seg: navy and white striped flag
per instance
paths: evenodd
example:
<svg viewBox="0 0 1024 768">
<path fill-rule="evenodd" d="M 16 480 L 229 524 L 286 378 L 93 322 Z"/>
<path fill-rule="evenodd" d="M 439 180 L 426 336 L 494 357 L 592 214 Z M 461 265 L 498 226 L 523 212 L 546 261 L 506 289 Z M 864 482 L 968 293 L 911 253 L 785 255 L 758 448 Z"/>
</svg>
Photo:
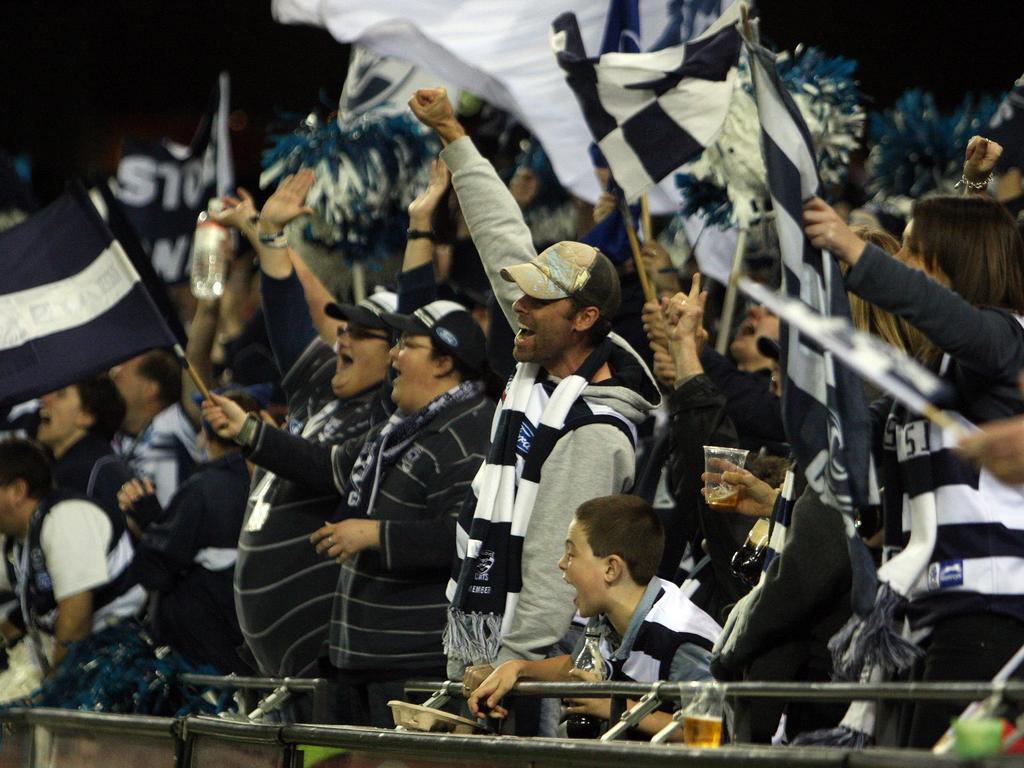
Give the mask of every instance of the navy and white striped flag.
<svg viewBox="0 0 1024 768">
<path fill-rule="evenodd" d="M 853 507 L 876 501 L 870 452 L 871 428 L 862 382 L 850 369 L 837 364 L 831 352 L 804 338 L 793 324 L 785 324 L 781 338 L 783 381 L 783 418 L 791 447 L 812 488 L 821 496 L 823 502 L 849 513 Z M 749 39 L 747 45 L 762 135 L 762 146 L 783 264 L 783 290 L 786 295 L 800 299 L 820 316 L 850 318 L 849 303 L 838 266 L 830 254 L 813 247 L 803 232 L 802 203 L 821 192 L 812 139 L 799 110 L 778 76 L 774 54 Z"/>
<path fill-rule="evenodd" d="M 594 60 L 587 58 L 576 17 L 571 13 L 562 14 L 553 21 L 552 47 L 583 112 L 586 123 L 629 201 L 702 152 L 716 138 L 726 117 L 737 77 L 737 65 L 741 42 L 736 26 L 739 19 L 739 3 L 735 3 L 704 33 L 688 43 L 649 53 L 607 53 Z"/>
<path fill-rule="evenodd" d="M 49 392 L 106 369 L 119 362 L 151 348 L 175 346 L 176 340 L 166 325 L 119 243 L 114 239 L 83 189 L 76 184 L 62 197 L 26 221 L 0 235 L 0 271 L 4 276 L 0 289 L 0 405 L 16 403 Z"/>
<path fill-rule="evenodd" d="M 1024 169 L 1024 75 L 1022 75 L 997 109 L 990 122 L 986 136 L 1002 145 L 1004 150 L 997 167 L 1002 171 L 1011 168 Z"/>
</svg>

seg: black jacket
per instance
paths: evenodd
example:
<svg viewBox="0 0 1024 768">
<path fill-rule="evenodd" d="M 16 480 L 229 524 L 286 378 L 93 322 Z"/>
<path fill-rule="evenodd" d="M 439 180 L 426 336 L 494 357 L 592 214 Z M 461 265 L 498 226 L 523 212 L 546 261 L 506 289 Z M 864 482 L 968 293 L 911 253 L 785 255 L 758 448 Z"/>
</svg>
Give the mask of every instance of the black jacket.
<svg viewBox="0 0 1024 768">
<path fill-rule="evenodd" d="M 413 668 L 443 670 L 441 638 L 447 606 L 444 590 L 451 571 L 455 547 L 455 524 L 473 478 L 486 454 L 494 405 L 482 395 L 441 412 L 419 432 L 402 457 L 382 474 L 370 518 L 381 521 L 380 550 L 365 550 L 341 567 L 331 619 L 330 656 L 333 665 L 346 670 Z M 346 478 L 366 439 L 371 439 L 384 425 L 378 425 L 364 438 L 355 438 L 334 449 L 306 444 L 280 431 L 264 430 L 259 447 L 260 462 L 278 474 L 298 481 L 318 477 L 322 486 L 332 486 L 331 478 Z M 338 565 L 325 561 L 338 574 Z"/>
<path fill-rule="evenodd" d="M 137 545 L 133 567 L 140 584 L 157 595 L 153 625 L 158 641 L 172 646 L 194 662 L 209 664 L 224 673 L 249 671 L 239 660 L 237 649 L 243 642 L 235 610 L 232 585 L 238 538 L 248 497 L 249 477 L 243 457 L 236 452 L 203 465 L 177 490 L 160 521 L 148 526 Z"/>
<path fill-rule="evenodd" d="M 742 544 L 752 521 L 739 515 L 709 510 L 699 490 L 704 486 L 701 477 L 704 466 L 703 445 L 734 447 L 739 445 L 736 429 L 727 413 L 725 397 L 708 376 L 701 374 L 684 381 L 672 394 L 669 401 L 671 424 L 670 482 L 676 501 L 676 524 L 666 530 L 666 553 L 663 564 L 673 559 L 677 564 L 688 540 L 699 554 L 704 541 L 711 560 L 710 573 L 705 569 L 699 579 L 702 586 L 692 599 L 717 621 L 722 622 L 728 607 L 745 594 L 749 588 L 733 574 L 730 565 L 733 554 Z"/>
</svg>

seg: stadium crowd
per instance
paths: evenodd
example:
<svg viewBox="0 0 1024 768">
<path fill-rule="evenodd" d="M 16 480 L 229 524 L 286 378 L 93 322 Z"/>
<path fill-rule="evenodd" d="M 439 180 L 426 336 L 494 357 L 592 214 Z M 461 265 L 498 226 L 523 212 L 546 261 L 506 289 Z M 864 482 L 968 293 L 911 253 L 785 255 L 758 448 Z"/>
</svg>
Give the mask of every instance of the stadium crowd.
<svg viewBox="0 0 1024 768">
<path fill-rule="evenodd" d="M 332 682 L 330 722 L 391 728 L 390 699 L 402 699 L 409 678 L 460 680 L 472 715 L 507 718 L 516 735 L 556 735 L 565 714 L 610 719 L 608 699 L 502 699 L 518 680 L 590 680 L 572 665 L 589 635 L 598 638 L 610 680 L 827 681 L 837 672 L 829 640 L 851 620 L 855 576 L 843 514 L 823 500 L 793 459 L 782 410 L 784 323 L 764 306 L 748 305 L 725 317 L 720 286 L 703 280 L 673 242 L 646 241 L 640 255 L 595 247 L 583 234 L 617 211 L 610 197 L 554 232 L 531 230 L 529 211 L 554 178 L 526 165 L 498 170 L 440 88 L 416 91 L 409 108 L 444 146 L 425 186 L 409 207 L 409 229 L 397 279 L 357 302 L 333 296 L 297 250 L 314 174 L 289 175 L 261 205 L 242 189 L 215 216 L 243 240 L 224 300 L 199 300 L 190 322 L 188 357 L 218 390 L 204 399 L 172 353 L 159 348 L 7 411 L 0 451 L 0 526 L 5 554 L 0 583 L 8 598 L 0 630 L 9 648 L 24 641 L 44 674 L 52 674 L 73 644 L 129 621 L 200 668 L 270 677 L 325 677 Z M 1024 405 L 1018 378 L 1024 365 L 1024 224 L 985 191 L 1003 148 L 978 136 L 965 148 L 965 194 L 924 196 L 893 233 L 860 211 L 812 197 L 802 210 L 805 235 L 840 261 L 856 324 L 937 373 L 951 388 L 943 409 L 985 427 L 963 442 L 869 385 L 880 503 L 856 510 L 856 534 L 877 563 L 927 545 L 899 607 L 913 657 L 895 680 L 989 680 L 1024 643 Z M 732 739 L 766 743 L 836 727 L 846 708 L 758 699 L 736 707 Z M 893 711 L 879 740 L 902 746 L 931 746 L 959 710 L 939 703 L 916 703 Z M 778 285 L 777 242 L 767 235 L 751 245 L 747 261 L 768 263 L 763 280 Z M 705 466 L 706 445 L 747 450 L 746 465 Z M 738 485 L 739 497 L 724 507 L 705 495 L 706 482 Z M 658 710 L 639 723 L 638 733 L 656 734 L 672 714 Z M 641 270 L 660 296 L 645 300 Z M 291 716 L 309 719 L 300 701 Z"/>
</svg>

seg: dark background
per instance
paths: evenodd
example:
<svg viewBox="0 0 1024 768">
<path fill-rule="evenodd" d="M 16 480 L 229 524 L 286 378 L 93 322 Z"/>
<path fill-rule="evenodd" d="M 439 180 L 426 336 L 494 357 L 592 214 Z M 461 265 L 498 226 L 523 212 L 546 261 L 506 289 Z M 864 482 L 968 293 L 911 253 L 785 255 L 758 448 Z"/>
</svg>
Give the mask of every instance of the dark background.
<svg viewBox="0 0 1024 768">
<path fill-rule="evenodd" d="M 167 136 L 188 142 L 219 69 L 228 68 L 232 75 L 233 141 L 239 183 L 255 187 L 266 126 L 279 110 L 305 112 L 322 98 L 335 105 L 346 70 L 348 50 L 323 30 L 279 25 L 272 21 L 268 0 L 212 0 L 208 2 L 131 0 L 75 2 L 4 2 L 0 29 L 0 149 L 32 154 L 36 198 L 43 204 L 59 193 L 70 176 L 98 171 L 113 173 L 123 135 Z M 1003 93 L 1024 70 L 1024 0 L 952 0 L 868 2 L 818 0 L 759 0 L 763 36 L 781 48 L 790 48 L 801 42 L 859 60 L 859 79 L 871 110 L 888 106 L 908 87 L 922 87 L 935 93 L 941 109 L 952 109 L 968 91 Z"/>
</svg>

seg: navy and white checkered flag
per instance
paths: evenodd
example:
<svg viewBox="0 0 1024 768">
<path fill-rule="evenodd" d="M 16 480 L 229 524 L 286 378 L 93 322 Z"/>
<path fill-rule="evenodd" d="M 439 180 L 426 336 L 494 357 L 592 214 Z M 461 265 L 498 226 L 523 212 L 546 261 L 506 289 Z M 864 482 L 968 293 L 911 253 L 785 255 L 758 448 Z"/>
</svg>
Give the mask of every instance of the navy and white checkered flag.
<svg viewBox="0 0 1024 768">
<path fill-rule="evenodd" d="M 793 324 L 785 324 L 781 339 L 783 379 L 783 418 L 792 449 L 812 488 L 821 496 L 823 502 L 849 513 L 856 506 L 869 504 L 877 499 L 871 466 L 871 425 L 861 380 L 848 368 L 837 365 L 832 353 L 804 339 Z M 783 264 L 783 293 L 803 301 L 820 316 L 850 318 L 849 303 L 837 263 L 829 254 L 813 247 L 804 234 L 802 219 L 803 202 L 821 192 L 812 139 L 796 104 L 778 77 L 774 54 L 753 41 L 746 40 L 762 135 L 762 145 Z"/>
<path fill-rule="evenodd" d="M 734 3 L 702 35 L 684 44 L 649 53 L 607 53 L 594 60 L 587 58 L 575 14 L 564 13 L 553 21 L 552 48 L 581 107 L 589 129 L 627 199 L 632 200 L 672 172 L 701 153 L 717 137 L 726 117 L 737 78 L 737 65 L 741 42 L 737 27 L 741 3 Z"/>
</svg>

